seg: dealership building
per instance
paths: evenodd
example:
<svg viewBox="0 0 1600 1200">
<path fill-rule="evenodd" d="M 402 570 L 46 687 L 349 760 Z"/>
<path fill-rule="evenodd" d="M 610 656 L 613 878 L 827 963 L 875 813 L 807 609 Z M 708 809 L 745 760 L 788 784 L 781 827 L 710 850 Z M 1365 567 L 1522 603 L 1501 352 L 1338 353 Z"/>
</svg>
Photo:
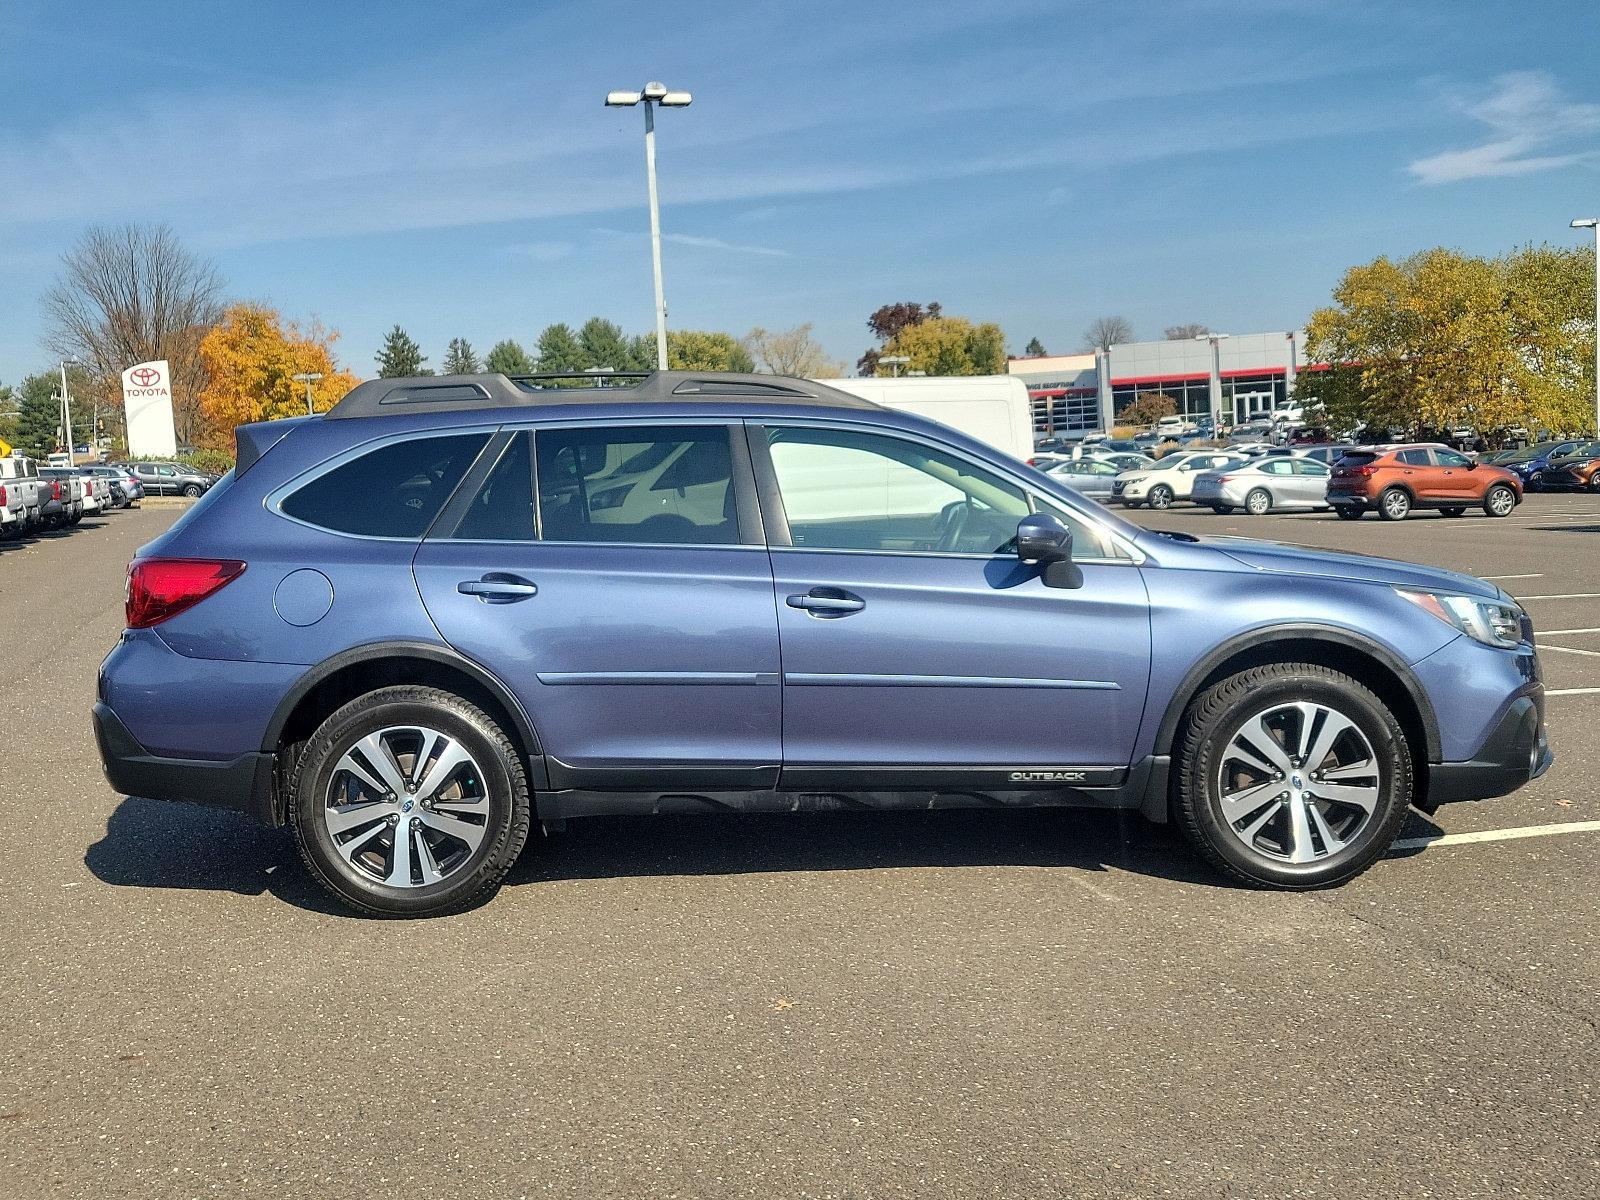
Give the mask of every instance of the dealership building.
<svg viewBox="0 0 1600 1200">
<path fill-rule="evenodd" d="M 1174 400 L 1178 413 L 1192 418 L 1210 414 L 1225 423 L 1237 423 L 1268 415 L 1292 393 L 1297 371 L 1320 368 L 1301 364 L 1305 335 L 1300 330 L 1238 335 L 1214 334 L 1191 339 L 1113 344 L 1109 350 L 1069 355 L 1011 358 L 1007 372 L 1022 379 L 1032 400 L 1035 426 L 1040 433 L 1069 435 L 1113 428 L 1119 414 L 1141 393 L 1160 392 Z"/>
</svg>

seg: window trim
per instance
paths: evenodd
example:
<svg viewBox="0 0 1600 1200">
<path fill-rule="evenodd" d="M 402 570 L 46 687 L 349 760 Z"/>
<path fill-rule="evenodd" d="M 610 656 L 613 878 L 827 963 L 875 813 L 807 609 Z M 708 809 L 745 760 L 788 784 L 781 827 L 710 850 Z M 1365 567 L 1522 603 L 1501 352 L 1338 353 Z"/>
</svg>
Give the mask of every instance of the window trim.
<svg viewBox="0 0 1600 1200">
<path fill-rule="evenodd" d="M 1081 556 L 1074 550 L 1074 562 L 1136 567 L 1147 562 L 1147 557 L 1135 544 L 1075 505 L 1040 492 L 1038 487 L 957 447 L 900 430 L 844 420 L 783 417 L 751 419 L 744 421 L 769 550 L 821 554 L 873 555 L 898 557 L 966 559 L 989 561 L 1014 559 L 1014 554 L 859 548 L 797 547 L 793 544 L 771 456 L 768 431 L 772 428 L 833 429 L 884 437 L 939 451 L 996 477 L 1019 490 L 1033 513 L 1053 508 L 1069 512 L 1123 552 L 1126 557 Z"/>
<path fill-rule="evenodd" d="M 261 502 L 267 511 L 285 520 L 326 535 L 372 542 L 419 544 L 427 539 L 443 514 L 448 510 L 461 486 L 475 471 L 486 451 L 495 444 L 500 427 L 495 424 L 475 424 L 468 426 L 423 429 L 389 434 L 369 439 L 307 468 L 267 494 Z M 452 493 L 428 527 L 415 536 L 397 536 L 354 533 L 318 525 L 287 513 L 281 507 L 283 501 L 299 489 L 362 455 L 400 442 L 457 435 L 462 436 L 488 435 L 475 458 Z"/>
</svg>

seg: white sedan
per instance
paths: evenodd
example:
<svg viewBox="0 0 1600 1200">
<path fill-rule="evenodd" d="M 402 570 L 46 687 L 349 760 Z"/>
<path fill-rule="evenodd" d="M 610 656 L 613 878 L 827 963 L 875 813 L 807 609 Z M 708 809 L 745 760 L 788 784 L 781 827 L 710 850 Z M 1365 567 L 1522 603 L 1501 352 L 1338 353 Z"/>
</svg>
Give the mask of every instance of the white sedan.
<svg viewBox="0 0 1600 1200">
<path fill-rule="evenodd" d="M 1195 479 L 1200 473 L 1244 461 L 1238 456 L 1214 450 L 1173 453 L 1158 460 L 1148 467 L 1122 472 L 1113 483 L 1112 496 L 1128 508 L 1136 508 L 1147 503 L 1154 509 L 1168 509 L 1177 499 L 1190 499 Z"/>
</svg>

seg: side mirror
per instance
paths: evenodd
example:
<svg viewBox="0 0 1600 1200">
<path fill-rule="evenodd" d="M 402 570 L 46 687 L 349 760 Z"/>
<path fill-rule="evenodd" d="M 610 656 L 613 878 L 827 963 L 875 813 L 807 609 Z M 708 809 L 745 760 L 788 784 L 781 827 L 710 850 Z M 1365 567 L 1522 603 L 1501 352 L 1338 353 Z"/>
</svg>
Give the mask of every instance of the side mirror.
<svg viewBox="0 0 1600 1200">
<path fill-rule="evenodd" d="M 1046 586 L 1070 589 L 1082 587 L 1082 572 L 1071 560 L 1073 541 L 1071 531 L 1056 517 L 1047 513 L 1034 513 L 1020 520 L 1017 531 L 1016 550 L 1019 559 L 1026 564 L 1037 564 L 1041 569 L 1041 576 Z"/>
<path fill-rule="evenodd" d="M 1477 469 L 1479 464 L 1475 459 L 1467 464 L 1468 471 Z"/>
</svg>

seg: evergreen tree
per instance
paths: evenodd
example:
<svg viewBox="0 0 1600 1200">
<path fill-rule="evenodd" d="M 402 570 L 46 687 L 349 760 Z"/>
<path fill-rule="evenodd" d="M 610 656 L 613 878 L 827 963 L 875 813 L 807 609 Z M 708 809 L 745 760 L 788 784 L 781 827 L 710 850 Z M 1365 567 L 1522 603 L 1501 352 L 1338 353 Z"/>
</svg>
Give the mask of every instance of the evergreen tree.
<svg viewBox="0 0 1600 1200">
<path fill-rule="evenodd" d="M 395 325 L 385 337 L 383 346 L 376 358 L 379 376 L 387 378 L 407 377 L 433 373 L 424 368 L 425 358 L 420 347 L 400 326 Z"/>
<path fill-rule="evenodd" d="M 535 370 L 535 365 L 517 341 L 506 339 L 495 344 L 484 361 L 484 369 L 489 372 L 511 376 L 532 374 Z"/>
<path fill-rule="evenodd" d="M 599 317 L 592 317 L 582 327 L 577 336 L 587 366 L 609 368 L 614 371 L 648 369 L 637 361 L 634 340 L 626 337 L 619 325 Z"/>
<path fill-rule="evenodd" d="M 60 447 L 61 407 L 59 396 L 59 376 L 52 371 L 31 376 L 23 380 L 16 393 L 19 414 L 16 420 L 16 446 L 35 458 L 43 458 Z"/>
<path fill-rule="evenodd" d="M 590 364 L 579 341 L 566 323 L 556 323 L 547 327 L 540 335 L 537 346 L 538 370 L 546 373 L 571 371 L 580 375 Z"/>
<path fill-rule="evenodd" d="M 479 373 L 480 364 L 470 344 L 465 338 L 452 338 L 448 346 L 443 366 L 444 373 L 448 375 Z"/>
<path fill-rule="evenodd" d="M 1047 352 L 1040 339 L 1034 336 L 1029 342 L 1025 348 L 1024 354 L 1031 357 L 1039 357 L 1046 356 Z"/>
</svg>

